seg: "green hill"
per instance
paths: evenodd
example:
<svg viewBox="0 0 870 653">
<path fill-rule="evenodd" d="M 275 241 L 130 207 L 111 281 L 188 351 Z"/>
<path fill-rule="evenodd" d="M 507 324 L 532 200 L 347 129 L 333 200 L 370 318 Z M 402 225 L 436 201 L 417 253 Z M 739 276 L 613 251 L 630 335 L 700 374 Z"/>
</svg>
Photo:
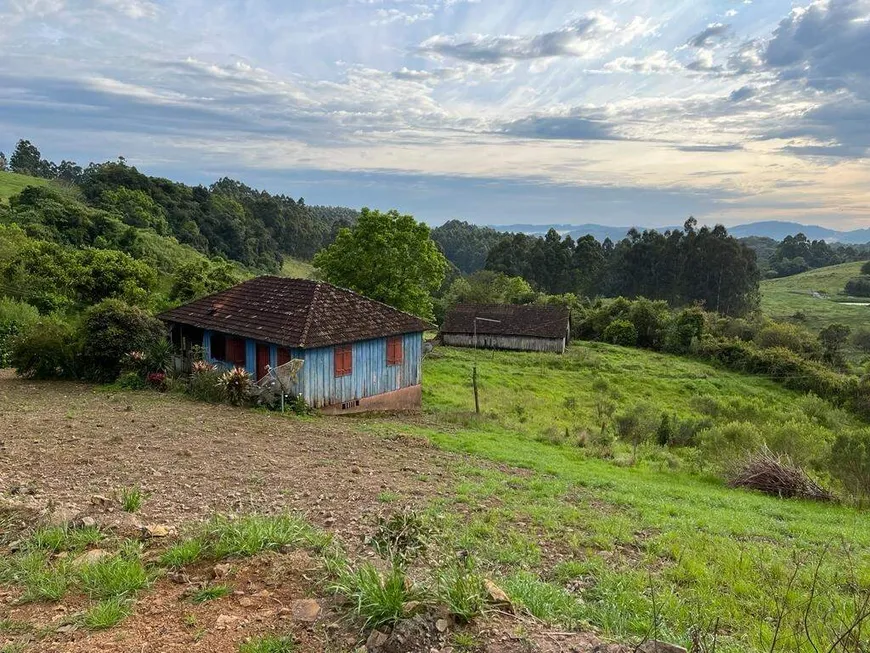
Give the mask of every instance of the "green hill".
<svg viewBox="0 0 870 653">
<path fill-rule="evenodd" d="M 867 304 L 867 298 L 851 298 L 842 293 L 848 279 L 859 275 L 862 262 L 854 262 L 835 266 L 825 267 L 788 277 L 766 280 L 761 283 L 762 309 L 766 315 L 776 320 L 798 321 L 811 330 L 818 331 L 830 324 L 838 322 L 854 328 L 870 324 L 870 306 L 853 304 Z M 794 318 L 801 313 L 804 318 Z"/>
<path fill-rule="evenodd" d="M 793 585 L 794 596 L 808 596 L 813 564 L 824 555 L 819 574 L 826 579 L 824 593 L 808 611 L 809 629 L 824 628 L 827 606 L 845 606 L 845 587 L 832 579 L 849 567 L 868 583 L 870 559 L 865 554 L 849 563 L 852 552 L 870 547 L 870 527 L 861 512 L 846 507 L 774 498 L 729 488 L 714 476 L 707 455 L 720 456 L 724 465 L 740 456 L 724 440 L 754 428 L 771 447 L 787 448 L 800 440 L 821 445 L 841 431 L 862 428 L 854 418 L 820 399 L 787 390 L 763 378 L 732 373 L 689 359 L 596 343 L 574 342 L 565 355 L 478 351 L 436 347 L 424 363 L 424 418 L 389 422 L 367 426 L 395 439 L 422 435 L 441 448 L 469 455 L 459 487 L 432 509 L 447 538 L 445 550 L 464 550 L 503 580 L 510 593 L 526 595 L 535 615 L 549 622 L 588 622 L 610 635 L 639 638 L 650 631 L 650 615 L 657 611 L 660 638 L 688 645 L 690 629 L 719 627 L 719 652 L 770 651 L 772 612 L 797 559 L 805 562 Z M 628 445 L 617 443 L 610 454 L 595 451 L 603 386 L 618 415 L 641 403 L 676 420 L 675 434 L 694 424 L 704 429 L 693 437 L 698 445 L 717 432 L 727 435 L 712 446 L 642 446 L 635 465 Z M 802 621 L 790 619 L 779 635 L 788 642 L 773 650 L 812 651 L 801 639 Z M 475 415 L 470 381 L 474 362 L 478 365 L 482 414 Z M 516 467 L 526 471 L 522 479 L 509 473 Z M 843 616 L 849 608 L 831 608 Z M 478 457 L 499 466 L 479 464 Z"/>
<path fill-rule="evenodd" d="M 42 186 L 50 183 L 48 180 L 9 172 L 0 172 L 0 202 L 7 202 L 9 198 L 18 193 L 26 187 L 34 185 Z"/>
<path fill-rule="evenodd" d="M 308 262 L 289 257 L 285 257 L 281 269 L 281 275 L 287 277 L 305 279 L 311 279 L 314 274 L 314 267 Z"/>
</svg>

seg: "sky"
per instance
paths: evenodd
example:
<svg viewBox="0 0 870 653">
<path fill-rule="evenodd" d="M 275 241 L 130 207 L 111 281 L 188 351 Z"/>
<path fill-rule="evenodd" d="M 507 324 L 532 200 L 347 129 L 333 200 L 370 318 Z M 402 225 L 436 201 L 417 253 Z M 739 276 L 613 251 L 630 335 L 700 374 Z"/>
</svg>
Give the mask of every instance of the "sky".
<svg viewBox="0 0 870 653">
<path fill-rule="evenodd" d="M 436 225 L 453 217 L 483 224 L 561 223 L 658 226 L 680 224 L 691 214 L 703 222 L 731 225 L 761 220 L 788 220 L 842 229 L 870 227 L 870 0 L 242 0 L 0 0 L 0 149 L 9 152 L 20 137 L 33 141 L 50 160 L 101 161 L 122 156 L 145 172 L 191 183 L 209 183 L 223 176 L 318 204 L 395 208 Z"/>
</svg>

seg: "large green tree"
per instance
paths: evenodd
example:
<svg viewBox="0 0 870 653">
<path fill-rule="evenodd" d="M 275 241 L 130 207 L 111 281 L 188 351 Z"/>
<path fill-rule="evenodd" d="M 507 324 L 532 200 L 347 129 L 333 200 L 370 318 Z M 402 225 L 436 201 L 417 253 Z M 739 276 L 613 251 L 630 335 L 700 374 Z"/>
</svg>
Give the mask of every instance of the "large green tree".
<svg viewBox="0 0 870 653">
<path fill-rule="evenodd" d="M 440 288 L 447 268 L 447 261 L 431 238 L 429 226 L 418 222 L 410 215 L 401 215 L 394 210 L 385 213 L 364 208 L 355 227 L 340 229 L 334 243 L 314 256 L 314 264 L 327 281 L 427 319 L 433 319 L 433 293 Z"/>
</svg>

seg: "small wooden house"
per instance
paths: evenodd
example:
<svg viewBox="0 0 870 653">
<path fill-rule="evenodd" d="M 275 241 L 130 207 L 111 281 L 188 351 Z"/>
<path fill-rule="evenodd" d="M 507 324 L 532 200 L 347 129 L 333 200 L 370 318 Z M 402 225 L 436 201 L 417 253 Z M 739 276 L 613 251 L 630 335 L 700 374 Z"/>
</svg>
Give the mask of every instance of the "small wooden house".
<svg viewBox="0 0 870 653">
<path fill-rule="evenodd" d="M 163 313 L 159 317 L 170 325 L 173 344 L 184 352 L 201 345 L 207 360 L 221 366 L 244 368 L 259 381 L 267 374 L 267 366 L 274 368 L 293 360 L 304 360 L 292 393 L 303 396 L 308 404 L 327 413 L 360 412 L 370 410 L 415 410 L 421 406 L 421 369 L 424 331 L 433 327 L 421 319 L 355 293 L 327 283 L 265 275 Z"/>
<path fill-rule="evenodd" d="M 446 315 L 440 334 L 443 344 L 450 346 L 529 351 L 564 353 L 570 338 L 570 312 L 567 307 L 554 305 L 503 305 L 463 304 L 455 307 Z"/>
</svg>

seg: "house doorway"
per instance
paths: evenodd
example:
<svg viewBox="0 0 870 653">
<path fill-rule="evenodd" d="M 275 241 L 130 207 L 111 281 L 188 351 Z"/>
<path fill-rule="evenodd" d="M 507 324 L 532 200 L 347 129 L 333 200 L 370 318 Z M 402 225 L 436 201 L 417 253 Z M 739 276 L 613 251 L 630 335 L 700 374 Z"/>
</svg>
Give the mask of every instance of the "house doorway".
<svg viewBox="0 0 870 653">
<path fill-rule="evenodd" d="M 256 346 L 256 380 L 258 381 L 267 375 L 267 368 L 270 364 L 270 347 L 271 346 L 259 343 Z"/>
</svg>

